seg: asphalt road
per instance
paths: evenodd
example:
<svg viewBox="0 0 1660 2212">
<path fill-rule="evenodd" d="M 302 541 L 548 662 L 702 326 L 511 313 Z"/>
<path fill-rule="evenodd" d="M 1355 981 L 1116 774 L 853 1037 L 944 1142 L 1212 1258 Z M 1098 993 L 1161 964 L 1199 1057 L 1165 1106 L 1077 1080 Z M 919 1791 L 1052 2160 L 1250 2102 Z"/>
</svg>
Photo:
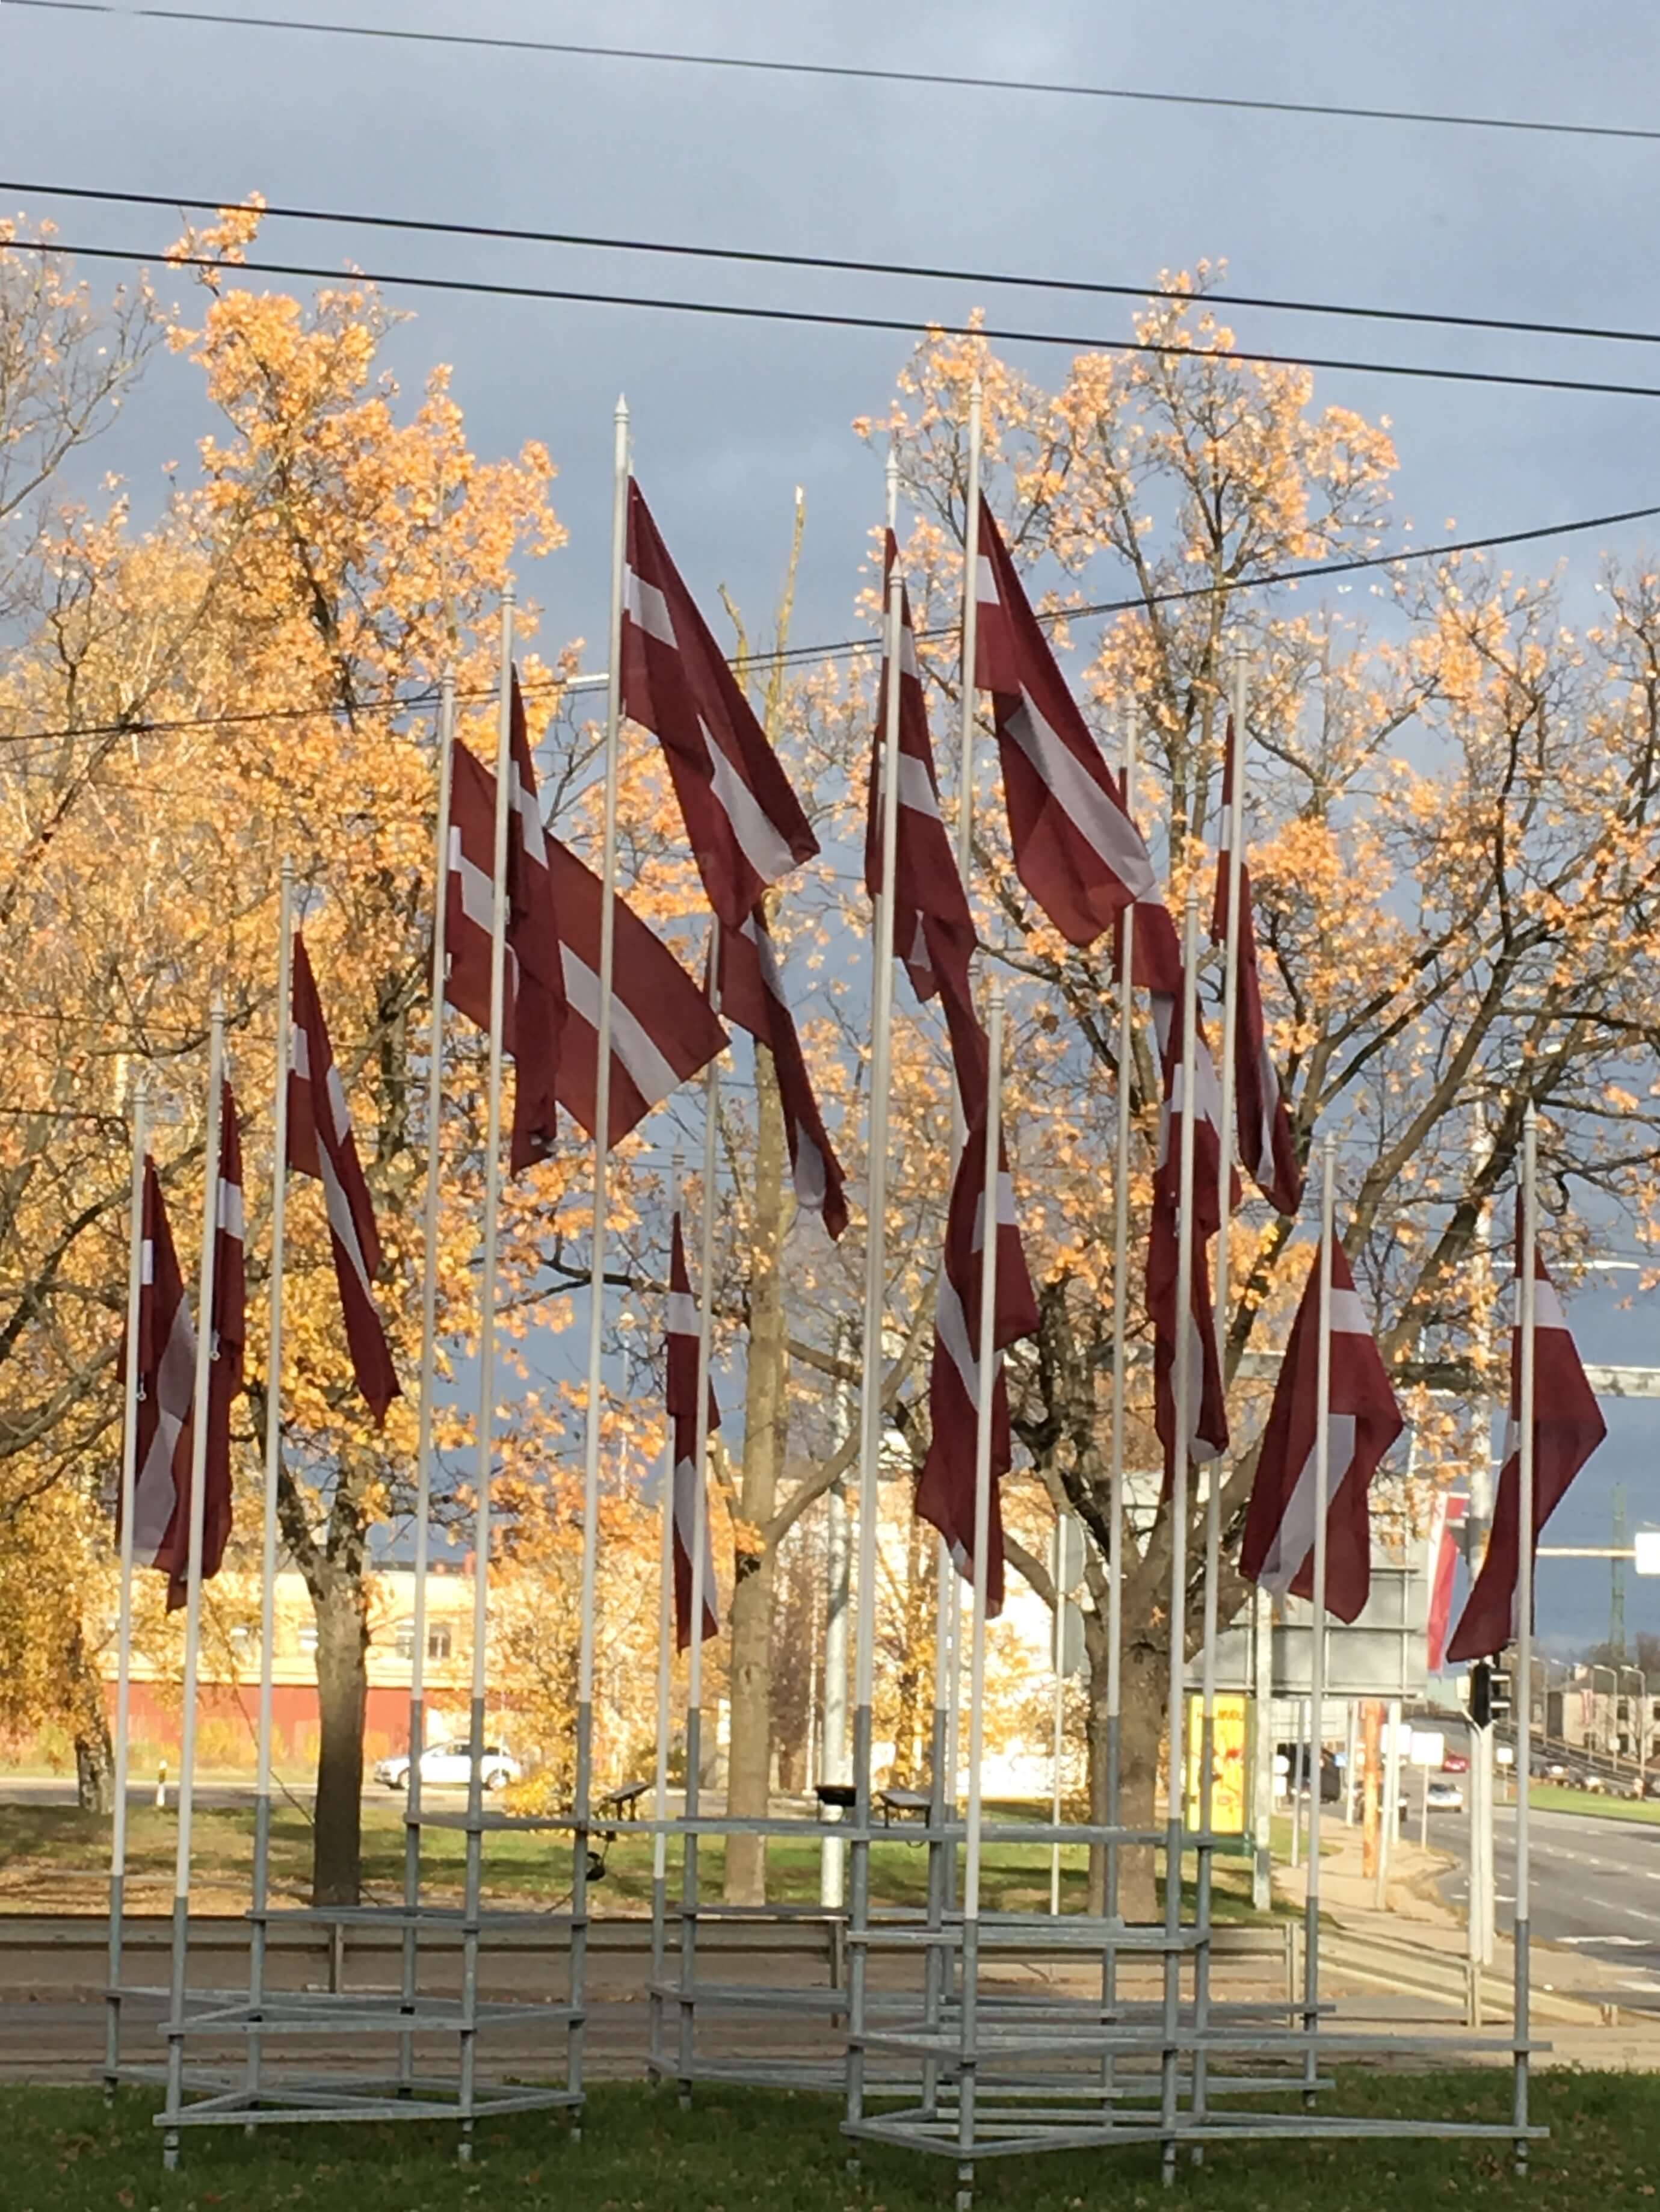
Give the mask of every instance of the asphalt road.
<svg viewBox="0 0 1660 2212">
<path fill-rule="evenodd" d="M 73 1806 L 77 1800 L 74 1779 L 63 1777 L 12 1776 L 0 1779 L 0 1805 Z M 220 1808 L 254 1803 L 258 1794 L 253 1781 L 198 1782 L 193 1798 L 198 1807 Z M 153 1775 L 144 1780 L 129 1783 L 128 1804 L 135 1808 L 155 1803 L 155 1781 Z M 166 1793 L 168 1807 L 176 1803 L 176 1780 L 169 1775 Z M 315 1792 L 307 1786 L 286 1793 L 308 1800 Z M 373 1790 L 388 1797 L 392 1795 L 375 1784 Z M 365 1784 L 365 1798 L 372 1795 L 370 1785 Z"/>
<path fill-rule="evenodd" d="M 1633 2009 L 1660 2012 L 1660 1823 L 1533 1809 L 1530 1823 L 1530 1923 L 1535 1942 L 1572 1948 L 1599 1960 L 1608 1971 L 1607 1992 Z M 1443 1814 L 1430 1818 L 1431 1844 L 1455 1854 L 1458 1863 L 1442 1884 L 1443 1894 L 1462 1911 L 1467 1904 L 1469 1826 L 1467 1816 Z M 1515 1899 L 1515 1808 L 1501 1804 L 1495 1811 L 1494 1851 L 1498 1925 L 1504 1933 L 1512 1925 Z"/>
</svg>

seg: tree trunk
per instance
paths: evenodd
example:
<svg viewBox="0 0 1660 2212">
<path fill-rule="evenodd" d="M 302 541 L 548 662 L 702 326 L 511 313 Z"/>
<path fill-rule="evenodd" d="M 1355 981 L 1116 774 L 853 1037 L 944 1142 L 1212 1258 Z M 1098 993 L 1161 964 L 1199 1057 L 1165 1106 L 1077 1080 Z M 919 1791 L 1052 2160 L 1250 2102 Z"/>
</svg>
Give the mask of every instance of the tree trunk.
<svg viewBox="0 0 1660 2212">
<path fill-rule="evenodd" d="M 1167 1656 L 1146 1644 L 1128 1639 L 1122 1656 L 1120 1737 L 1120 1823 L 1126 1827 L 1152 1831 L 1156 1826 L 1157 1786 L 1164 1738 L 1168 1685 Z M 1119 1863 L 1120 1911 L 1125 1919 L 1140 1923 L 1162 1917 L 1162 1904 L 1156 1881 L 1153 1847 L 1139 1845 L 1121 1850 Z"/>
<path fill-rule="evenodd" d="M 740 1517 L 746 1533 L 764 1526 L 775 1515 L 787 1422 L 787 1340 L 780 1257 L 791 1206 L 784 1122 L 770 1054 L 757 1045 L 757 1127 L 749 1294 L 749 1330 L 745 1441 L 739 1492 Z M 775 1560 L 772 1549 L 743 1535 L 739 1541 L 731 1619 L 728 1813 L 737 1818 L 763 1818 L 769 1810 L 771 1747 L 771 1639 Z M 765 1903 L 765 1838 L 736 1834 L 727 1838 L 725 1895 L 730 1903 L 755 1905 Z"/>
<path fill-rule="evenodd" d="M 314 1819 L 312 1903 L 314 1906 L 356 1905 L 360 1900 L 362 1863 L 361 1824 L 368 1637 L 365 1587 L 361 1578 L 330 1571 L 312 1591 L 318 1638 L 316 1662 L 320 1728 Z"/>
<path fill-rule="evenodd" d="M 1089 1671 L 1085 1733 L 1088 1820 L 1091 1826 L 1108 1826 L 1112 1815 L 1110 1791 L 1110 1731 L 1108 1698 L 1109 1650 L 1104 1622 L 1093 1610 L 1085 1614 L 1086 1652 Z M 1102 1917 L 1107 1910 L 1107 1848 L 1099 1844 L 1090 1847 L 1086 1910 L 1091 1916 Z"/>
<path fill-rule="evenodd" d="M 923 1522 L 913 1512 L 908 1529 L 903 1626 L 903 1646 L 898 1672 L 893 1783 L 897 1787 L 915 1788 L 922 1768 L 922 1684 L 930 1654 L 927 1600 L 932 1579 L 923 1569 Z"/>
<path fill-rule="evenodd" d="M 90 1663 L 81 1632 L 76 1628 L 68 1656 L 68 1671 L 73 1701 L 73 1739 L 76 1769 L 77 1803 L 81 1810 L 107 1815 L 113 1808 L 113 1751 L 101 1679 Z"/>
</svg>

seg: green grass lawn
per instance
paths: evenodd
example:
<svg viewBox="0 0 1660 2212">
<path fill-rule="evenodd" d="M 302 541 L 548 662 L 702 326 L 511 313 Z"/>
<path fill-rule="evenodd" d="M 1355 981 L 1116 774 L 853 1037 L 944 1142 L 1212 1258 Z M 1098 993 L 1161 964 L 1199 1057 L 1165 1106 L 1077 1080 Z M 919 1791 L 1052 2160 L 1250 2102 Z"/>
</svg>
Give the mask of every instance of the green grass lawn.
<svg viewBox="0 0 1660 2212">
<path fill-rule="evenodd" d="M 108 1820 L 61 1805 L 0 1805 L 0 1911 L 102 1911 L 108 1850 Z M 253 1810 L 242 1806 L 198 1809 L 193 1826 L 193 1888 L 202 1911 L 240 1911 L 246 1903 L 252 1869 Z M 490 1899 L 553 1906 L 569 1893 L 571 1858 L 569 1844 L 554 1833 L 520 1830 L 489 1835 L 485 1845 L 485 1889 Z M 133 1911 L 167 1910 L 172 1893 L 175 1813 L 146 1807 L 130 1814 L 127 1896 Z M 1049 1846 L 988 1845 L 982 1871 L 982 1895 L 988 1910 L 1046 1909 L 1049 1899 Z M 401 1798 L 364 1803 L 364 1893 L 370 1900 L 390 1901 L 402 1895 L 404 1832 Z M 591 1893 L 596 1911 L 636 1912 L 650 1905 L 650 1838 L 629 1834 L 624 1826 L 607 1851 L 605 1879 Z M 308 1893 L 312 1830 L 303 1808 L 281 1801 L 272 1816 L 272 1883 L 278 1898 L 301 1901 Z M 873 1891 L 877 1903 L 919 1905 L 926 1901 L 927 1853 L 919 1844 L 897 1840 L 873 1847 Z M 816 1841 L 784 1838 L 769 1845 L 769 1894 L 775 1903 L 809 1903 L 818 1899 L 820 1853 Z M 432 1829 L 424 1835 L 423 1882 L 431 1899 L 459 1898 L 465 1840 L 459 1831 Z M 1235 1919 L 1249 1912 L 1250 1868 L 1243 1858 L 1219 1856 L 1214 1875 L 1217 1917 Z M 1068 1846 L 1062 1850 L 1062 1908 L 1081 1910 L 1086 1887 L 1086 1851 Z M 699 1848 L 700 1873 L 708 1890 L 717 1893 L 723 1875 L 724 1844 L 707 1838 Z M 681 1863 L 679 1843 L 670 1839 L 670 1881 L 678 1888 Z"/>
<path fill-rule="evenodd" d="M 684 2113 L 669 2092 L 612 2082 L 593 2089 L 579 2145 L 556 2115 L 486 2124 L 472 2168 L 455 2164 L 453 2129 L 425 2124 L 263 2130 L 249 2140 L 233 2126 L 186 2137 L 182 2171 L 163 2175 L 151 2099 L 128 2091 L 107 2111 L 96 2091 L 43 2090 L 0 2092 L 7 2154 L 3 2201 L 9 2212 L 164 2212 L 222 2205 L 236 2211 L 465 2212 L 496 2204 L 526 2212 L 945 2212 L 953 2196 L 949 2163 L 865 2146 L 861 2176 L 846 2173 L 839 2100 L 709 2089 Z M 1534 2114 L 1553 2134 L 1533 2149 L 1530 2179 L 1517 2181 L 1502 2142 L 1281 2142 L 1217 2146 L 1201 2169 L 1181 2168 L 1177 2199 L 1215 2212 L 1399 2212 L 1403 2203 L 1572 2212 L 1608 2205 L 1642 2206 L 1660 2185 L 1660 2095 L 1645 2075 L 1560 2073 L 1535 2080 Z M 978 2170 L 975 2202 L 989 2212 L 1075 2212 L 1108 2203 L 1139 2212 L 1174 2201 L 1159 2185 L 1156 2146 L 986 2163 Z M 1509 2073 L 1496 2070 L 1423 2075 L 1346 2074 L 1323 2105 L 1347 2112 L 1502 2122 L 1509 2118 Z"/>
<path fill-rule="evenodd" d="M 1536 1782 L 1530 1786 L 1529 1802 L 1534 1808 L 1549 1811 L 1579 1813 L 1660 1825 L 1660 1800 L 1633 1800 Z"/>
</svg>

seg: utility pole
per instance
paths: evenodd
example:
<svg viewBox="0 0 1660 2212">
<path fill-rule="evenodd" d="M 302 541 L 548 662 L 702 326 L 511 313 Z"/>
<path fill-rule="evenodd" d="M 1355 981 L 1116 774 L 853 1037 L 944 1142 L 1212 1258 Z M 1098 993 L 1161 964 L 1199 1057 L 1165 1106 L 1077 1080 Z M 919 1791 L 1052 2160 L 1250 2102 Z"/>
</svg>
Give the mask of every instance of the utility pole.
<svg viewBox="0 0 1660 2212">
<path fill-rule="evenodd" d="M 1362 1829 L 1363 1874 L 1376 1879 L 1379 1861 L 1380 1816 L 1379 1790 L 1379 1759 L 1382 1706 L 1377 1699 L 1366 1699 L 1362 1708 L 1362 1751 L 1363 1770 Z"/>
<path fill-rule="evenodd" d="M 1626 1657 L 1626 1569 L 1627 1531 L 1625 1486 L 1616 1484 L 1613 1492 L 1613 1514 L 1610 1611 L 1608 1643 L 1611 1658 L 1619 1662 Z"/>
</svg>

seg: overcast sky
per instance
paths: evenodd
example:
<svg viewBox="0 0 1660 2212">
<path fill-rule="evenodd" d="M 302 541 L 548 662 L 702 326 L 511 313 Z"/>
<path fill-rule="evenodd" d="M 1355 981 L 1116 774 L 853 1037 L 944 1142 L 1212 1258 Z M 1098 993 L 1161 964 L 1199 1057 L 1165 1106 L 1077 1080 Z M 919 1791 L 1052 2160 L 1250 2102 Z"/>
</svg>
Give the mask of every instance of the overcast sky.
<svg viewBox="0 0 1660 2212">
<path fill-rule="evenodd" d="M 759 76 L 40 11 L 0 5 L 8 178 L 328 206 L 455 220 L 1140 282 L 1204 257 L 1226 257 L 1233 288 L 1264 294 L 1660 330 L 1660 265 L 1651 247 L 1660 145 Z M 797 483 L 811 505 L 796 637 L 842 636 L 881 487 L 879 466 L 848 434 L 849 418 L 884 405 L 903 338 L 391 292 L 419 315 L 393 343 L 408 387 L 437 359 L 452 363 L 474 448 L 487 458 L 542 437 L 561 468 L 555 501 L 573 543 L 534 582 L 549 611 L 543 641 L 603 635 L 611 409 L 620 389 L 634 406 L 637 471 L 695 592 L 724 580 L 757 616 L 775 592 Z M 1570 13 L 1541 0 L 1333 8 L 1328 0 L 1197 0 L 1161 11 L 1057 0 L 917 0 L 903 12 L 854 0 L 822 6 L 435 4 L 296 0 L 292 12 L 375 23 L 1166 89 L 1645 125 L 1660 53 L 1660 13 L 1627 0 Z M 1392 417 L 1402 461 L 1395 507 L 1423 536 L 1506 531 L 1660 501 L 1657 400 L 1520 392 L 1331 373 L 1320 396 Z M 271 225 L 261 249 L 277 258 L 587 287 L 690 294 L 954 320 L 979 303 L 994 321 L 1110 336 L 1128 331 L 1129 304 L 863 279 L 749 275 L 621 257 Z M 1238 311 L 1242 343 L 1660 384 L 1660 349 L 1449 333 Z M 1552 1529 L 1563 1541 L 1607 1541 L 1611 1484 L 1627 1482 L 1633 1522 L 1660 1521 L 1660 1410 L 1628 1409 Z M 102 459 L 148 482 L 203 428 L 193 379 L 162 366 Z M 160 252 L 179 226 L 161 210 L 94 210 L 8 191 L 0 204 L 57 216 L 65 239 Z M 1608 1619 L 1608 1568 L 1548 1570 L 1540 1620 L 1544 1633 L 1600 1633 Z M 1625 1316 L 1606 1293 L 1580 1302 L 1597 1357 L 1660 1361 L 1653 1301 Z M 1660 1588 L 1633 1582 L 1627 1627 L 1660 1629 Z M 1006 348 L 1036 375 L 1059 377 L 1066 355 Z M 1607 537 L 1627 553 L 1660 532 Z"/>
</svg>

